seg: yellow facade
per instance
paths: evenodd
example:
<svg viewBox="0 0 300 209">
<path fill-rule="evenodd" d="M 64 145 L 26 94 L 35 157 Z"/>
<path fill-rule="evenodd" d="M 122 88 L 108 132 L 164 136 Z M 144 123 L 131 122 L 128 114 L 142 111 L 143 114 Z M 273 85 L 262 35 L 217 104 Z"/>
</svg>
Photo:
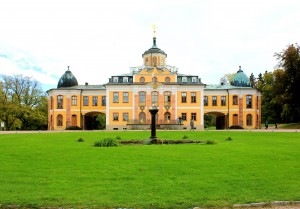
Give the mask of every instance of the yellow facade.
<svg viewBox="0 0 300 209">
<path fill-rule="evenodd" d="M 204 115 L 207 114 L 215 115 L 218 129 L 225 129 L 232 126 L 240 126 L 247 129 L 260 128 L 261 103 L 260 93 L 256 90 L 249 87 L 247 78 L 240 68 L 236 76 L 231 84 L 223 83 L 215 85 L 205 85 L 197 75 L 189 75 L 179 74 L 177 68 L 166 64 L 167 54 L 156 46 L 156 39 L 154 36 L 153 41 L 153 46 L 143 53 L 143 65 L 138 67 L 132 68 L 130 73 L 121 75 L 115 75 L 109 78 L 109 82 L 104 85 L 78 85 L 76 79 L 68 69 L 59 81 L 58 88 L 49 90 L 49 130 L 62 130 L 70 126 L 77 126 L 84 129 L 94 129 L 95 117 L 100 114 L 105 114 L 106 118 L 106 129 L 111 130 L 134 129 L 149 129 L 151 116 L 149 109 L 154 108 L 158 109 L 156 120 L 159 129 L 189 129 L 190 121 L 193 120 L 196 129 L 204 129 Z"/>
</svg>

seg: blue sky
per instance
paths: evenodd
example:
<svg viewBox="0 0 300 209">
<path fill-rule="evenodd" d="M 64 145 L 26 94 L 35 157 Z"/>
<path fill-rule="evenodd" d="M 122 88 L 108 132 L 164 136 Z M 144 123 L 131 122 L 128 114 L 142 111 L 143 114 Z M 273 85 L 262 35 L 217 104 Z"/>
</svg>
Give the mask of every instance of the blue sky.
<svg viewBox="0 0 300 209">
<path fill-rule="evenodd" d="M 142 65 L 142 53 L 152 46 L 152 25 L 157 24 L 157 45 L 168 54 L 167 64 L 179 67 L 179 73 L 188 74 L 195 74 L 202 78 L 202 82 L 209 84 L 219 83 L 220 78 L 227 73 L 236 73 L 240 64 L 247 75 L 254 73 L 255 76 L 267 70 L 272 71 L 276 68 L 277 60 L 273 57 L 274 53 L 282 51 L 288 44 L 299 43 L 300 27 L 300 1 L 292 0 L 279 1 L 259 0 L 230 0 L 226 1 L 208 0 L 154 0 L 150 1 L 138 0 L 111 0 L 107 1 L 93 0 L 2 0 L 0 6 L 0 74 L 21 74 L 30 76 L 42 83 L 44 90 L 56 87 L 59 78 L 66 71 L 68 65 L 80 84 L 105 84 L 110 76 L 130 72 L 129 67 Z"/>
</svg>

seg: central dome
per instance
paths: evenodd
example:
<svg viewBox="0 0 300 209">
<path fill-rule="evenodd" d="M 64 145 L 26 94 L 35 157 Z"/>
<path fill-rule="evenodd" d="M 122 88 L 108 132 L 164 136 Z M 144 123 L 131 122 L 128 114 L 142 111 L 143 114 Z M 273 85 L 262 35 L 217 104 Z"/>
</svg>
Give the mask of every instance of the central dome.
<svg viewBox="0 0 300 209">
<path fill-rule="evenodd" d="M 233 79 L 231 83 L 231 85 L 235 86 L 246 87 L 250 87 L 250 81 L 247 75 L 241 70 L 241 66 L 239 66 L 239 69 Z"/>
<path fill-rule="evenodd" d="M 164 51 L 157 47 L 156 42 L 156 37 L 153 37 L 153 46 L 149 49 L 144 52 L 142 56 L 143 58 L 144 56 L 145 55 L 155 53 L 165 54 L 163 55 L 167 56 L 167 55 Z"/>
</svg>

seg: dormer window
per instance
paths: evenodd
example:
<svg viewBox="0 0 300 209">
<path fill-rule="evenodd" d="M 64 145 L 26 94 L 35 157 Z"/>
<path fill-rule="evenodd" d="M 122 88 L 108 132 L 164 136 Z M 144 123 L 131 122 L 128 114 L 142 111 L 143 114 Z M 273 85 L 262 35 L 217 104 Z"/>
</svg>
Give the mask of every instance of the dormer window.
<svg viewBox="0 0 300 209">
<path fill-rule="evenodd" d="M 192 77 L 192 82 L 197 82 L 197 77 Z"/>
<path fill-rule="evenodd" d="M 149 63 L 148 62 L 148 58 L 145 58 L 145 64 L 147 67 Z"/>
<path fill-rule="evenodd" d="M 113 81 L 114 83 L 118 83 L 118 77 L 113 77 Z"/>
<path fill-rule="evenodd" d="M 123 77 L 123 81 L 124 83 L 128 83 L 128 77 Z"/>
<path fill-rule="evenodd" d="M 187 82 L 187 77 L 182 77 L 182 82 Z"/>
</svg>

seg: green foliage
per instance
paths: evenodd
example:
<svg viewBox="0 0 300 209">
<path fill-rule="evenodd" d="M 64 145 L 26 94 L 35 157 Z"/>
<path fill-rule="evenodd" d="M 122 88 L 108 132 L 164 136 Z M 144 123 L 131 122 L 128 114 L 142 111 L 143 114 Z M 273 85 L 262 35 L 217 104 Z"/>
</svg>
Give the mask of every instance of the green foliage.
<svg viewBox="0 0 300 209">
<path fill-rule="evenodd" d="M 188 137 L 189 136 L 185 135 L 181 138 L 184 139 L 188 139 Z"/>
<path fill-rule="evenodd" d="M 225 141 L 232 141 L 232 138 L 231 137 L 227 137 L 226 139 L 225 137 Z"/>
<path fill-rule="evenodd" d="M 117 139 L 115 140 L 121 140 L 121 137 L 119 136 L 114 137 Z"/>
<path fill-rule="evenodd" d="M 205 143 L 206 144 L 210 145 L 217 144 L 215 140 L 206 140 Z"/>
<path fill-rule="evenodd" d="M 97 125 L 96 129 L 103 130 L 106 128 L 106 115 L 104 114 L 99 114 L 96 119 L 97 123 Z"/>
<path fill-rule="evenodd" d="M 111 138 L 107 138 L 103 139 L 104 140 L 94 142 L 94 147 L 109 147 L 118 146 L 117 142 L 113 139 Z"/>
<path fill-rule="evenodd" d="M 4 75 L 0 75 L 0 119 L 5 122 L 5 130 L 11 130 L 19 128 L 23 130 L 40 130 L 47 129 L 47 125 L 48 119 L 47 115 L 48 113 L 48 103 L 47 98 L 45 94 L 42 90 L 39 83 L 31 78 L 21 75 L 16 75 L 10 76 Z"/>
<path fill-rule="evenodd" d="M 76 141 L 79 142 L 84 142 L 84 139 L 82 138 L 80 138 Z"/>
</svg>

